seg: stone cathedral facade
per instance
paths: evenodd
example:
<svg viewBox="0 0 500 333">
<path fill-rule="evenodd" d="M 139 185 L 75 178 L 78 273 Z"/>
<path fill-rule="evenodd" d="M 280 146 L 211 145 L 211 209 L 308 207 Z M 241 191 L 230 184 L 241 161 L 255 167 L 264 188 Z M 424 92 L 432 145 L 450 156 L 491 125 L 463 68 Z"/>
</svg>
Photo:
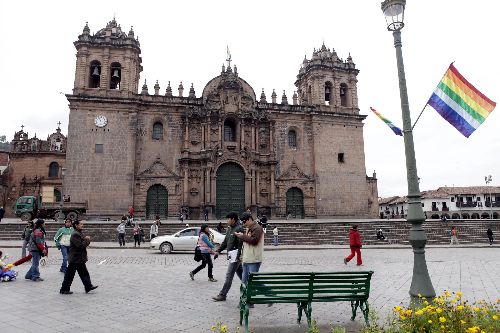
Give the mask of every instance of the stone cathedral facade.
<svg viewBox="0 0 500 333">
<path fill-rule="evenodd" d="M 310 60 L 304 58 L 295 83 L 297 90 L 289 101 L 284 91 L 279 100 L 274 90 L 269 100 L 263 89 L 259 94 L 240 76 L 236 67 L 228 63 L 204 88 L 201 95 L 197 95 L 193 86 L 184 88 L 182 83 L 173 89 L 170 84 L 162 92 L 157 81 L 150 93 L 145 80 L 139 92 L 139 78 L 142 70 L 140 45 L 132 29 L 126 34 L 114 19 L 93 35 L 87 24 L 76 42 L 76 67 L 73 93 L 67 95 L 70 109 L 64 190 L 75 201 L 88 201 L 90 216 L 122 215 L 132 205 L 137 216 L 152 218 L 156 216 L 177 218 L 183 210 L 191 218 L 200 218 L 206 208 L 211 218 L 223 218 L 230 211 L 241 212 L 248 209 L 258 215 L 264 214 L 273 218 L 376 217 L 378 212 L 376 178 L 366 176 L 363 135 L 363 115 L 359 114 L 356 84 L 358 71 L 350 56 L 344 61 L 324 46 L 314 52 Z"/>
</svg>

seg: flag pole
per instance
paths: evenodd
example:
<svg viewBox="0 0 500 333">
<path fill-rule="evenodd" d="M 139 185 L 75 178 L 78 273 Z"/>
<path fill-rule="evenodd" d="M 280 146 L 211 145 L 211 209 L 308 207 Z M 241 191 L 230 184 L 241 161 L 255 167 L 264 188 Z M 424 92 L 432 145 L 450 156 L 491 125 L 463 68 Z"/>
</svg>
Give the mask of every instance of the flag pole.
<svg viewBox="0 0 500 333">
<path fill-rule="evenodd" d="M 413 132 L 413 130 L 421 116 L 423 112 L 428 104 L 429 103 L 426 103 L 423 108 L 416 120 L 411 129 Z M 455 61 L 452 61 L 449 66 L 447 70 L 443 75 L 440 81 L 438 82 L 441 82 L 443 78 L 446 74 L 451 66 L 453 65 Z"/>
</svg>

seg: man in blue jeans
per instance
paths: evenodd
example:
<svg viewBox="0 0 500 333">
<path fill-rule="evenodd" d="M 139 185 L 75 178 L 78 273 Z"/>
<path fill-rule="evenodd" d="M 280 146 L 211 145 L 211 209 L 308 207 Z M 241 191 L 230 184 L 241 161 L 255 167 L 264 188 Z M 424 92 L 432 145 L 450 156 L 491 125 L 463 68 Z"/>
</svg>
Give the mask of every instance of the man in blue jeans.
<svg viewBox="0 0 500 333">
<path fill-rule="evenodd" d="M 247 284 L 250 272 L 259 272 L 263 257 L 264 241 L 264 233 L 262 228 L 259 224 L 255 222 L 252 216 L 248 211 L 242 214 L 240 219 L 246 229 L 246 233 L 238 232 L 234 233 L 243 243 L 242 253 L 240 257 L 242 261 L 242 266 L 243 270 L 242 277 L 242 283 Z"/>
</svg>

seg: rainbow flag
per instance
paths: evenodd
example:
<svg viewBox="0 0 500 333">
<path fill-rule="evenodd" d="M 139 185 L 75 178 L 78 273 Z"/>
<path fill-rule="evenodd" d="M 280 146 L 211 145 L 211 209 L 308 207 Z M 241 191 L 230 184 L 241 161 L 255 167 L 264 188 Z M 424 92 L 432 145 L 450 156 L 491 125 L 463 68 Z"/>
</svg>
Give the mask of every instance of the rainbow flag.
<svg viewBox="0 0 500 333">
<path fill-rule="evenodd" d="M 452 63 L 449 67 L 445 74 L 430 98 L 427 104 L 431 106 L 448 122 L 467 138 L 481 125 L 494 109 L 496 104 L 478 90 L 461 75 Z"/>
<path fill-rule="evenodd" d="M 396 126 L 389 120 L 383 116 L 377 111 L 371 107 L 370 106 L 371 111 L 373 111 L 381 120 L 387 124 L 396 135 L 403 136 L 401 129 Z"/>
</svg>

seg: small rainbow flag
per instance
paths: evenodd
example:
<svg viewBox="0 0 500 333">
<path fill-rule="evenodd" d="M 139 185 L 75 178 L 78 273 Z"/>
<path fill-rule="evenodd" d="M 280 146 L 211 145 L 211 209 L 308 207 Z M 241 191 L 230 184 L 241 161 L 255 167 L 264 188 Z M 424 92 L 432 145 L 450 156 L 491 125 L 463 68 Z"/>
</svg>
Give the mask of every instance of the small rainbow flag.
<svg viewBox="0 0 500 333">
<path fill-rule="evenodd" d="M 467 138 L 481 125 L 494 109 L 496 104 L 478 90 L 461 75 L 452 63 L 448 69 L 427 103 L 431 106 L 448 122 Z"/>
<path fill-rule="evenodd" d="M 382 115 L 377 111 L 371 107 L 370 106 L 371 111 L 373 111 L 381 120 L 387 124 L 396 135 L 403 136 L 401 129 L 396 126 L 389 120 Z"/>
</svg>

